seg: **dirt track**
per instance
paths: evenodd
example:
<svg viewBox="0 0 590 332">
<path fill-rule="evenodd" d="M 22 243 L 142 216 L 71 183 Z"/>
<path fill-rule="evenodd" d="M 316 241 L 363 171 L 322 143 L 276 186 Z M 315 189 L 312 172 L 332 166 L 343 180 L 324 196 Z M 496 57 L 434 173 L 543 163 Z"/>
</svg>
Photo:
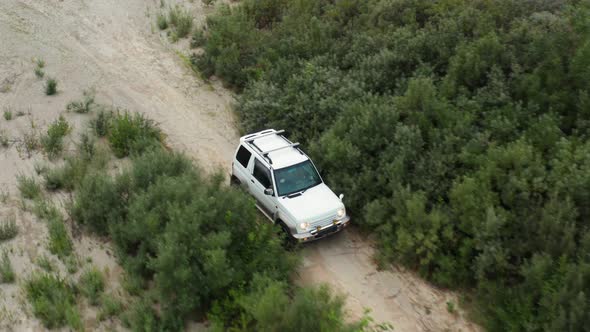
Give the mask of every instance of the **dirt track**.
<svg viewBox="0 0 590 332">
<path fill-rule="evenodd" d="M 79 97 L 84 89 L 95 88 L 99 102 L 142 112 L 159 123 L 171 147 L 186 153 L 208 169 L 219 167 L 228 170 L 238 136 L 231 111 L 232 95 L 217 82 L 207 83 L 201 81 L 188 69 L 178 53 L 186 49 L 183 45 L 171 45 L 155 27 L 155 17 L 161 1 L 152 0 L 1 0 L 0 5 L 0 105 L 31 113 L 8 122 L 0 117 L 0 129 L 16 140 L 28 130 L 32 120 L 41 129 L 64 112 L 67 103 Z M 323 241 L 311 244 L 304 249 L 304 263 L 299 273 L 300 282 L 308 284 L 326 282 L 348 296 L 347 306 L 351 319 L 361 317 L 364 308 L 370 308 L 376 321 L 393 323 L 396 331 L 471 331 L 477 329 L 463 319 L 461 313 L 450 314 L 447 310 L 447 300 L 457 303 L 456 296 L 435 289 L 409 273 L 396 270 L 378 272 L 372 262 L 372 247 L 352 229 Z M 31 174 L 38 155 L 28 159 L 13 146 L 0 149 L 0 186 L 15 196 L 16 175 L 20 173 Z M 46 235 L 43 230 L 35 230 L 26 240 L 10 242 L 16 252 L 25 253 L 21 258 L 15 256 L 17 275 L 26 272 Z M 59 95 L 49 98 L 43 94 L 43 81 L 35 77 L 33 59 L 39 57 L 46 61 L 46 74 L 59 80 Z M 94 257 L 96 264 L 117 270 L 113 258 L 91 239 L 78 239 L 77 247 Z M 19 315 L 28 311 L 19 296 L 17 286 L 1 286 L 4 297 L 0 299 L 0 307 Z M 16 214 L 21 229 L 38 228 L 29 218 L 18 213 L 15 200 L 1 207 L 0 215 Z M 194 1 L 191 5 L 199 23 L 213 9 L 203 7 L 200 1 Z M 24 318 L 13 325 L 18 329 L 40 329 L 34 318 Z M 67 117 L 79 130 L 89 117 L 67 113 Z"/>
</svg>

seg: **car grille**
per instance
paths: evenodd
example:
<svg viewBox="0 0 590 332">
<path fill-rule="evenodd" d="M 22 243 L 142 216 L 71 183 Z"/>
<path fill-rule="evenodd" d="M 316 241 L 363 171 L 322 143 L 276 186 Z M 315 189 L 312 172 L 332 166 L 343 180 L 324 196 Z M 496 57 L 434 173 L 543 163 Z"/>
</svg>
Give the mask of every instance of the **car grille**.
<svg viewBox="0 0 590 332">
<path fill-rule="evenodd" d="M 317 229 L 318 226 L 324 228 L 324 227 L 332 224 L 334 219 L 335 220 L 337 219 L 337 215 L 338 214 L 334 213 L 332 214 L 331 214 L 326 217 L 321 218 L 311 223 L 310 222 L 311 229 Z"/>
</svg>

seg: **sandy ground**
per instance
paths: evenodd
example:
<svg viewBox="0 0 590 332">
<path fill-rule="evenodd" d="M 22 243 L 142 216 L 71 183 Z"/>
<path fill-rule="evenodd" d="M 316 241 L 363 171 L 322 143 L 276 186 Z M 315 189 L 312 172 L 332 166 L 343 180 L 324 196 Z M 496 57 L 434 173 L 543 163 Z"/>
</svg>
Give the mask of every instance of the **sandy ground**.
<svg viewBox="0 0 590 332">
<path fill-rule="evenodd" d="M 38 152 L 29 154 L 22 148 L 23 135 L 43 132 L 49 123 L 62 114 L 75 126 L 70 141 L 83 130 L 90 116 L 64 112 L 67 102 L 80 98 L 83 90 L 91 88 L 96 91 L 98 102 L 144 113 L 159 123 L 173 149 L 184 152 L 209 170 L 220 167 L 228 172 L 238 136 L 231 108 L 234 98 L 218 81 L 203 82 L 188 68 L 179 54 L 187 54 L 186 41 L 173 45 L 155 26 L 155 18 L 160 6 L 160 0 L 0 0 L 0 111 L 10 108 L 16 118 L 8 122 L 0 116 L 0 134 L 9 138 L 10 147 L 0 147 L 0 191 L 10 194 L 8 200 L 0 205 L 0 220 L 15 218 L 20 230 L 19 237 L 1 244 L 0 250 L 8 250 L 17 275 L 17 284 L 0 285 L 0 330 L 31 331 L 43 330 L 41 324 L 33 317 L 20 289 L 23 279 L 37 267 L 34 263 L 41 255 L 52 256 L 46 251 L 47 227 L 28 213 L 22 212 L 16 189 L 16 175 L 33 174 L 35 166 L 46 161 Z M 360 318 L 365 308 L 371 309 L 376 322 L 389 322 L 399 331 L 476 331 L 477 327 L 467 322 L 461 312 L 448 313 L 447 301 L 458 302 L 455 295 L 435 289 L 410 273 L 393 268 L 389 271 L 377 271 L 371 259 L 373 251 L 368 241 L 361 239 L 353 228 L 343 233 L 304 248 L 304 263 L 299 273 L 299 282 L 306 284 L 327 283 L 347 296 L 347 307 L 350 319 Z M 112 284 L 110 292 L 116 292 L 121 273 L 108 243 L 78 233 L 74 240 L 82 265 L 93 264 L 104 270 Z M 59 83 L 57 96 L 47 97 L 43 91 L 44 81 L 34 75 L 35 60 L 39 58 L 44 59 L 46 76 L 55 77 Z M 121 329 L 116 323 L 97 323 L 91 309 L 84 312 L 85 325 L 91 330 Z M 188 5 L 195 15 L 196 24 L 202 24 L 205 16 L 213 10 L 196 0 Z M 60 270 L 65 269 L 57 259 L 53 258 Z"/>
</svg>

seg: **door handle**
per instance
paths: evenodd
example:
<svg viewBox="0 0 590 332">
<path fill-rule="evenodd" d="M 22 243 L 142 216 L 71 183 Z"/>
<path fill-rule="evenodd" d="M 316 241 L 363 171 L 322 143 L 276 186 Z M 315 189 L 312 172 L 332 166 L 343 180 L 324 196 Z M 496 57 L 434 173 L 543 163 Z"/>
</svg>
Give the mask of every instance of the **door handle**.
<svg viewBox="0 0 590 332">
<path fill-rule="evenodd" d="M 251 179 L 251 182 L 254 183 L 254 181 L 255 180 Z"/>
</svg>

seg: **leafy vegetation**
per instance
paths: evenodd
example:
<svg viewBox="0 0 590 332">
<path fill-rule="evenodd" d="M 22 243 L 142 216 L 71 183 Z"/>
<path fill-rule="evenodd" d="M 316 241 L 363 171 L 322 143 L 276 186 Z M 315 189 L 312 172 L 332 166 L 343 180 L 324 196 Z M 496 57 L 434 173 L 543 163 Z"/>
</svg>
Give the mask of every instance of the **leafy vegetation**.
<svg viewBox="0 0 590 332">
<path fill-rule="evenodd" d="M 70 102 L 66 107 L 66 110 L 72 112 L 83 114 L 90 112 L 95 103 L 95 92 L 92 90 L 84 90 L 82 98 L 83 99 Z"/>
<path fill-rule="evenodd" d="M 73 286 L 63 279 L 54 275 L 46 274 L 33 275 L 24 285 L 26 295 L 33 308 L 34 315 L 40 319 L 45 327 L 52 329 L 68 325 L 76 330 L 82 330 L 82 325 L 81 318 L 75 303 L 75 291 Z"/>
<path fill-rule="evenodd" d="M 49 239 L 49 243 L 48 248 L 51 253 L 57 255 L 60 259 L 65 260 L 72 254 L 73 250 L 73 244 L 68 232 L 66 228 L 62 217 L 59 215 L 48 220 Z"/>
<path fill-rule="evenodd" d="M 46 81 L 45 88 L 45 93 L 47 96 L 51 96 L 56 94 L 57 93 L 57 89 L 58 83 L 56 79 L 52 78 L 48 78 Z"/>
<path fill-rule="evenodd" d="M 186 317 L 210 315 L 220 327 L 238 327 L 242 317 L 248 317 L 247 326 L 269 331 L 275 323 L 254 315 L 248 306 L 239 304 L 243 298 L 256 298 L 266 284 L 276 285 L 288 302 L 280 309 L 268 307 L 257 310 L 257 314 L 264 315 L 263 310 L 269 310 L 268 315 L 280 316 L 284 327 L 298 320 L 301 327 L 312 327 L 312 330 L 338 322 L 330 331 L 361 330 L 366 326 L 363 322 L 353 325 L 343 323 L 342 299 L 331 295 L 329 290 L 296 290 L 297 296 L 290 298 L 295 289 L 287 282 L 298 261 L 297 255 L 283 248 L 279 230 L 261 220 L 251 199 L 238 189 L 224 185 L 222 174 L 207 177 L 183 155 L 162 148 L 160 131 L 157 135 L 145 135 L 146 147 L 131 154 L 131 166 L 116 175 L 98 167 L 84 173 L 74 186 L 74 198 L 70 208 L 71 218 L 89 231 L 112 237 L 119 260 L 127 273 L 124 284 L 127 290 L 138 297 L 121 319 L 133 330 L 182 330 Z M 104 286 L 99 274 L 87 272 L 80 278 L 79 289 L 96 303 L 101 303 L 101 319 L 114 315 L 122 306 L 121 302 L 101 293 Z M 316 320 L 312 317 L 303 317 L 323 306 L 334 308 L 327 311 L 318 311 Z M 109 120 L 107 136 L 112 146 L 111 137 L 115 120 Z M 135 115 L 125 114 L 122 121 L 134 121 Z"/>
<path fill-rule="evenodd" d="M 188 10 L 178 5 L 170 8 L 168 14 L 168 22 L 170 26 L 174 27 L 177 38 L 183 38 L 188 36 L 193 26 L 193 17 L 189 10 Z M 158 26 L 161 23 L 160 18 L 158 18 Z"/>
<path fill-rule="evenodd" d="M 0 261 L 0 283 L 11 283 L 15 281 L 15 274 L 7 252 L 3 250 L 2 255 L 2 257 Z"/>
<path fill-rule="evenodd" d="M 41 144 L 44 150 L 47 154 L 50 159 L 57 157 L 63 150 L 63 139 L 71 130 L 70 126 L 63 116 L 60 116 L 58 119 L 51 123 L 47 130 L 47 134 L 41 137 Z"/>
<path fill-rule="evenodd" d="M 5 109 L 3 113 L 3 115 L 6 121 L 9 121 L 13 119 L 13 114 L 11 110 L 9 109 Z"/>
<path fill-rule="evenodd" d="M 0 223 L 0 242 L 6 241 L 11 239 L 15 237 L 18 233 L 18 228 L 15 221 L 14 217 Z"/>
<path fill-rule="evenodd" d="M 159 13 L 157 17 L 157 25 L 160 30 L 166 30 L 168 27 L 168 21 L 166 15 L 162 13 Z"/>
<path fill-rule="evenodd" d="M 17 186 L 20 192 L 22 197 L 26 199 L 33 199 L 37 198 L 41 196 L 41 190 L 40 186 L 33 177 L 29 177 L 22 175 L 17 175 Z"/>
<path fill-rule="evenodd" d="M 95 267 L 88 269 L 82 274 L 78 283 L 78 288 L 83 295 L 88 298 L 89 302 L 93 305 L 97 305 L 99 301 L 104 290 L 105 284 L 104 278 L 100 270 Z"/>
<path fill-rule="evenodd" d="M 310 145 L 311 154 L 330 185 L 350 197 L 346 203 L 358 224 L 379 235 L 381 262 L 397 261 L 405 264 L 442 286 L 473 289 L 487 328 L 492 331 L 544 331 L 583 330 L 590 320 L 590 234 L 588 227 L 590 187 L 590 97 L 588 88 L 590 81 L 590 5 L 573 0 L 535 2 L 503 0 L 490 1 L 444 0 L 246 1 L 235 7 L 223 6 L 217 14 L 208 18 L 206 51 L 194 61 L 206 77 L 215 74 L 242 93 L 237 108 L 244 132 L 271 127 L 289 129 L 291 138 Z"/>
</svg>

